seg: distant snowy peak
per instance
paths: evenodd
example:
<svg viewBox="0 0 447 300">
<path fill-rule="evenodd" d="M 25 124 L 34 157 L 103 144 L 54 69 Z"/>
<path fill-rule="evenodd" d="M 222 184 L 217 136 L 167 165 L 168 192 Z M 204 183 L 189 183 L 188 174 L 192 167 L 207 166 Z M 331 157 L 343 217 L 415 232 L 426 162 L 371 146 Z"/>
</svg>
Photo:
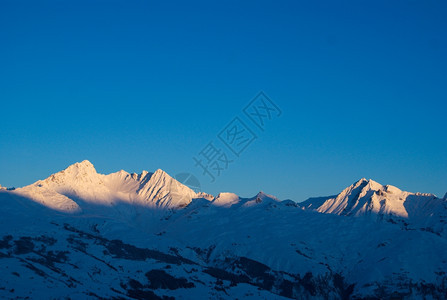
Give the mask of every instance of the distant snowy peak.
<svg viewBox="0 0 447 300">
<path fill-rule="evenodd" d="M 300 204 L 304 209 L 312 209 L 324 213 L 352 216 L 369 215 L 385 215 L 396 216 L 405 218 L 421 216 L 429 214 L 436 205 L 440 204 L 440 199 L 436 198 L 433 194 L 411 193 L 403 191 L 396 187 L 389 185 L 381 185 L 380 183 L 363 178 L 345 189 L 338 195 L 334 197 L 320 198 L 312 198 Z"/>
<path fill-rule="evenodd" d="M 257 196 L 248 199 L 244 199 L 243 207 L 260 206 L 262 206 L 269 205 L 282 202 L 279 199 L 274 196 L 265 193 L 261 191 L 256 195 Z"/>
<path fill-rule="evenodd" d="M 280 200 L 279 199 L 272 195 L 267 194 L 262 191 L 261 191 L 250 201 L 254 201 L 256 203 L 276 202 L 280 202 Z"/>
<path fill-rule="evenodd" d="M 68 173 L 71 172 L 82 172 L 97 173 L 95 168 L 93 164 L 89 161 L 87 160 L 83 160 L 85 161 L 75 163 L 66 168 L 64 171 Z"/>
<path fill-rule="evenodd" d="M 44 205 L 62 211 L 80 211 L 83 203 L 110 205 L 122 202 L 152 207 L 167 208 L 180 208 L 186 206 L 195 198 L 214 199 L 211 195 L 195 192 L 172 177 L 161 169 L 151 173 L 144 171 L 140 174 L 133 173 L 131 174 L 123 170 L 108 175 L 98 174 L 93 164 L 86 160 L 74 164 L 65 169 L 31 185 L 17 189 L 17 193 L 31 198 Z"/>
<path fill-rule="evenodd" d="M 84 187 L 88 185 L 92 185 L 103 184 L 101 176 L 96 171 L 93 165 L 89 161 L 85 160 L 80 163 L 76 163 L 57 173 L 53 174 L 46 179 L 36 182 L 35 185 L 41 186 L 52 187 L 73 186 L 77 186 Z"/>
<path fill-rule="evenodd" d="M 93 176 L 98 175 L 98 174 L 95 168 L 91 162 L 87 160 L 84 160 L 84 161 L 72 164 L 64 170 L 61 171 L 55 174 L 55 176 L 70 176 L 79 178 Z"/>
<path fill-rule="evenodd" d="M 244 207 L 261 206 L 273 204 L 283 204 L 289 206 L 296 206 L 295 202 L 291 200 L 286 200 L 282 201 L 274 196 L 265 193 L 261 191 L 253 197 L 249 198 L 242 198 L 237 195 L 233 193 L 220 193 L 212 202 L 213 206 L 228 207 L 237 207 L 241 206 Z"/>
<path fill-rule="evenodd" d="M 261 201 L 263 200 L 267 200 L 280 201 L 279 199 L 272 195 L 264 193 L 263 191 L 260 191 L 256 196 L 257 199 Z"/>
<path fill-rule="evenodd" d="M 233 193 L 229 193 L 225 192 L 227 193 L 219 193 L 218 195 L 212 202 L 213 205 L 223 207 L 231 207 L 231 206 L 239 203 L 241 199 L 240 198 L 239 196 Z"/>
</svg>

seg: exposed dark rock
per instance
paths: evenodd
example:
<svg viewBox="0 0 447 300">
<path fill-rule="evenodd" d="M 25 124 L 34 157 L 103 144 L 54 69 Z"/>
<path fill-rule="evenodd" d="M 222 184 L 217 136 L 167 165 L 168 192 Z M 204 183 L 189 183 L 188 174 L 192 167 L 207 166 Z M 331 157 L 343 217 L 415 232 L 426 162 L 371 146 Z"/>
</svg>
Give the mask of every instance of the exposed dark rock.
<svg viewBox="0 0 447 300">
<path fill-rule="evenodd" d="M 11 246 L 10 241 L 12 241 L 13 237 L 10 235 L 6 235 L 8 236 L 4 236 L 0 242 L 0 249 L 8 249 L 12 247 L 12 244 Z"/>
<path fill-rule="evenodd" d="M 177 278 L 167 273 L 163 270 L 152 270 L 144 274 L 149 281 L 148 287 L 151 289 L 167 289 L 174 290 L 180 288 L 191 288 L 195 287 L 194 283 L 189 282 L 184 278 Z"/>
<path fill-rule="evenodd" d="M 14 254 L 18 255 L 25 254 L 29 253 L 33 251 L 35 246 L 33 242 L 32 243 L 32 238 L 28 237 L 22 237 L 18 240 L 14 241 L 15 246 L 14 253 Z"/>
</svg>

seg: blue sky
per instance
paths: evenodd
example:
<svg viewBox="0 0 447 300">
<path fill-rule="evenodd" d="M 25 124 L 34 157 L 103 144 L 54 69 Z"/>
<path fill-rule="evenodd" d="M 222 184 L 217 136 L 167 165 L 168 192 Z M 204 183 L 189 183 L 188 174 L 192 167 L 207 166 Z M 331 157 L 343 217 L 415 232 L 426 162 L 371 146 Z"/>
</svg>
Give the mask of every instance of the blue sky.
<svg viewBox="0 0 447 300">
<path fill-rule="evenodd" d="M 284 199 L 304 200 L 308 197 L 334 194 L 363 176 L 410 191 L 433 192 L 442 197 L 447 190 L 447 141 L 446 137 L 447 85 L 447 4 L 443 1 L 258 1 L 183 2 L 161 1 L 15 1 L 0 1 L 0 184 L 7 186 L 22 186 L 44 178 L 77 161 L 90 160 L 102 174 L 124 169 L 130 172 L 153 171 L 160 168 L 173 175 L 182 172 L 195 173 L 206 192 L 232 191 L 244 196 L 251 196 L 261 190 Z M 212 182 L 194 164 L 193 158 L 211 141 L 223 151 L 227 151 L 217 136 L 234 117 L 240 117 L 258 138 Z M 260 131 L 241 111 L 262 89 L 282 111 L 282 115 L 267 122 L 264 131 Z"/>
</svg>

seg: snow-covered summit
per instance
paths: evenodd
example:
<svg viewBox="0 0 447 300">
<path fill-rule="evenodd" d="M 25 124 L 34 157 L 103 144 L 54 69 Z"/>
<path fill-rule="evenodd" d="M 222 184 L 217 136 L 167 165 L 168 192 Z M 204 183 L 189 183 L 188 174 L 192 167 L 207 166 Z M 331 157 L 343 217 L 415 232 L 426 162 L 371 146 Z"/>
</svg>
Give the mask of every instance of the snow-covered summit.
<svg viewBox="0 0 447 300">
<path fill-rule="evenodd" d="M 435 208 L 440 202 L 441 199 L 432 194 L 414 193 L 403 191 L 396 187 L 391 185 L 383 185 L 373 180 L 362 178 L 344 190 L 336 196 L 324 198 L 312 198 L 300 203 L 301 207 L 315 210 L 322 213 L 327 213 L 339 215 L 355 216 L 368 215 L 388 215 L 406 218 L 427 216 L 432 213 Z"/>
<path fill-rule="evenodd" d="M 96 171 L 95 167 L 88 160 L 84 160 L 83 162 L 77 163 L 71 165 L 65 169 L 50 176 L 46 180 L 36 182 L 35 184 L 43 186 L 53 187 L 58 186 L 69 185 L 73 185 L 84 186 L 90 184 L 101 184 L 102 182 L 100 176 Z"/>
<path fill-rule="evenodd" d="M 260 191 L 257 195 L 251 198 L 247 199 L 245 199 L 245 203 L 243 204 L 245 207 L 249 207 L 257 205 L 268 205 L 281 202 L 279 199 L 274 196 L 267 194 L 262 191 Z"/>
<path fill-rule="evenodd" d="M 240 201 L 241 200 L 239 196 L 233 193 L 230 193 L 226 192 L 224 193 L 219 193 L 217 197 L 213 200 L 212 204 L 216 206 L 226 207 L 230 207 L 235 204 L 238 204 Z"/>
</svg>

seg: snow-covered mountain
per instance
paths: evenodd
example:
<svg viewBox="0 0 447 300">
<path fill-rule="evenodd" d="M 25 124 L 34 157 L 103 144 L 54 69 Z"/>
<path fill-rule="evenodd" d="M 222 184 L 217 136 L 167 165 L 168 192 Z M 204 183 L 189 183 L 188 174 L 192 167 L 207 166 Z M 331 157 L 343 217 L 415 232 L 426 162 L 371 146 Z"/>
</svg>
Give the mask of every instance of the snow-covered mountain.
<svg viewBox="0 0 447 300">
<path fill-rule="evenodd" d="M 262 192 L 250 198 L 244 198 L 232 193 L 221 193 L 215 197 L 204 193 L 196 193 L 161 170 L 151 173 L 131 174 L 121 171 L 107 175 L 98 174 L 90 162 L 84 161 L 31 185 L 13 190 L 0 189 L 0 297 L 6 299 L 26 298 L 117 299 L 281 299 L 357 299 L 420 298 L 447 299 L 447 241 L 445 234 L 446 197 L 441 199 L 429 194 L 413 194 L 369 180 L 362 179 L 335 196 L 315 198 L 299 203 L 289 200 L 283 201 Z"/>
<path fill-rule="evenodd" d="M 439 234 L 445 234 L 447 231 L 447 197 L 439 198 L 432 194 L 420 193 L 413 193 L 402 191 L 398 188 L 390 185 L 382 185 L 377 182 L 363 178 L 345 189 L 339 194 L 335 196 L 319 198 L 311 198 L 299 204 L 304 208 L 317 211 L 322 213 L 346 216 L 366 217 L 393 222 L 399 222 L 408 227 L 409 224 L 421 228 L 425 228 Z"/>
<path fill-rule="evenodd" d="M 363 178 L 344 190 L 338 195 L 327 199 L 322 203 L 317 203 L 313 198 L 302 203 L 303 207 L 311 207 L 319 212 L 341 215 L 350 215 L 357 216 L 369 214 L 382 215 L 393 215 L 406 218 L 413 217 L 421 215 L 425 217 L 432 213 L 434 209 L 442 203 L 442 199 L 438 199 L 435 195 L 431 194 L 411 193 L 402 191 L 396 187 L 389 185 L 384 186 L 372 180 L 367 180 Z"/>
<path fill-rule="evenodd" d="M 93 165 L 86 160 L 80 163 L 76 163 L 44 180 L 40 180 L 33 184 L 22 188 L 16 189 L 16 193 L 30 198 L 44 205 L 60 211 L 69 212 L 80 212 L 83 206 L 90 204 L 111 206 L 122 203 L 167 209 L 174 209 L 184 207 L 190 203 L 193 198 L 205 197 L 209 199 L 211 195 L 198 194 L 188 187 L 179 182 L 160 169 L 151 174 L 144 170 L 141 174 L 130 174 L 122 170 L 108 175 L 98 174 Z"/>
</svg>

